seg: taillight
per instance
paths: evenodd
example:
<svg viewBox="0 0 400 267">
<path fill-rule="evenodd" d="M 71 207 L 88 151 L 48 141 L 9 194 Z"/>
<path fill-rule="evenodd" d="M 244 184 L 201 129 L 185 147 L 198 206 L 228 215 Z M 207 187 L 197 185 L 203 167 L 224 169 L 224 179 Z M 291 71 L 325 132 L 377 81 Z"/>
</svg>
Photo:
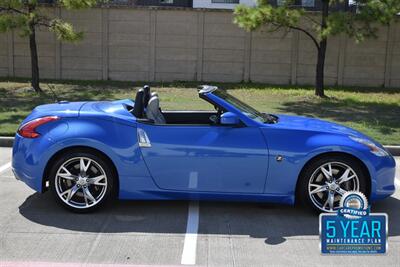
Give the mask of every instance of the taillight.
<svg viewBox="0 0 400 267">
<path fill-rule="evenodd" d="M 45 117 L 39 118 L 28 122 L 21 126 L 18 130 L 18 134 L 26 138 L 36 138 L 40 136 L 40 135 L 37 131 L 36 133 L 36 128 L 49 122 L 54 121 L 59 119 L 59 117 L 55 116 L 49 116 Z"/>
</svg>

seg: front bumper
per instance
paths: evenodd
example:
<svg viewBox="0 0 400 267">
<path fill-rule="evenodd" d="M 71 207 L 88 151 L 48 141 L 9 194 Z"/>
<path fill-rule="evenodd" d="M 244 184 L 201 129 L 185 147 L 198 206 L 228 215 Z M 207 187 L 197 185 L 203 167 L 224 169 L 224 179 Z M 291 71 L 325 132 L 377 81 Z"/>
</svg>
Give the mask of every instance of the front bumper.
<svg viewBox="0 0 400 267">
<path fill-rule="evenodd" d="M 370 199 L 372 202 L 386 198 L 394 194 L 395 190 L 395 183 L 396 163 L 392 155 L 387 157 L 383 157 L 375 161 L 375 174 L 371 176 L 372 187 Z"/>
<path fill-rule="evenodd" d="M 13 171 L 14 176 L 16 179 L 16 180 L 20 181 L 21 180 L 19 176 L 18 177 L 18 173 L 14 170 L 16 169 L 12 168 L 12 173 Z"/>
</svg>

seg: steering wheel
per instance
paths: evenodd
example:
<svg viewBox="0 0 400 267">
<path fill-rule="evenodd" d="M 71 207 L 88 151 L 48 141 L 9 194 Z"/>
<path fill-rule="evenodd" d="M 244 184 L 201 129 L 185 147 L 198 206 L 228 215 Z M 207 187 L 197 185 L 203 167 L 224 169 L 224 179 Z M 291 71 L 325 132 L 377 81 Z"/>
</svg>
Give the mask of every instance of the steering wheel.
<svg viewBox="0 0 400 267">
<path fill-rule="evenodd" d="M 219 123 L 219 119 L 218 115 L 214 114 L 209 117 L 209 118 L 212 123 L 213 124 L 215 125 Z"/>
</svg>

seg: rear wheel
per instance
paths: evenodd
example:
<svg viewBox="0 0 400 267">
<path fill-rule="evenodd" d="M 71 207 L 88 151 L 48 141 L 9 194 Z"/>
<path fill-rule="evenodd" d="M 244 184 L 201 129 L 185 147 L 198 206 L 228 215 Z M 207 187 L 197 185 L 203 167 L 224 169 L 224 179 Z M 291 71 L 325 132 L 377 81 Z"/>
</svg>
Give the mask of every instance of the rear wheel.
<svg viewBox="0 0 400 267">
<path fill-rule="evenodd" d="M 344 155 L 337 155 L 333 156 L 327 156 L 316 160 L 307 165 L 303 171 L 298 184 L 297 192 L 297 196 L 302 204 L 318 212 L 334 212 L 339 208 L 341 196 L 348 191 L 358 191 L 367 195 L 367 178 L 359 162 L 348 156 Z"/>
<path fill-rule="evenodd" d="M 115 176 L 113 171 L 108 162 L 99 155 L 86 152 L 75 152 L 71 151 L 66 153 L 55 162 L 50 172 L 50 189 L 58 202 L 62 205 L 70 210 L 77 212 L 89 212 L 103 205 L 110 196 L 113 188 L 113 183 Z"/>
</svg>

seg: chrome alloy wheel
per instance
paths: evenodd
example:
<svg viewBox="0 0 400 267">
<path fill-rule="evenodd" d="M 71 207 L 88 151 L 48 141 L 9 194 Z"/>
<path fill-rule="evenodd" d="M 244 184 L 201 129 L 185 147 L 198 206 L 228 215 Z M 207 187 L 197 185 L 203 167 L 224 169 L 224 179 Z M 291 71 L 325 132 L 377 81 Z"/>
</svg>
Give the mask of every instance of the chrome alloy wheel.
<svg viewBox="0 0 400 267">
<path fill-rule="evenodd" d="M 341 196 L 348 191 L 359 191 L 360 185 L 359 178 L 354 170 L 349 166 L 340 162 L 329 162 L 322 165 L 315 170 L 309 180 L 308 187 L 308 193 L 311 200 L 316 207 L 322 211 L 327 212 L 332 212 L 338 209 L 339 207 Z"/>
<path fill-rule="evenodd" d="M 68 205 L 74 208 L 83 209 L 94 206 L 100 202 L 106 193 L 107 189 L 107 177 L 105 172 L 98 162 L 86 157 L 77 157 L 68 160 L 61 165 L 56 173 L 55 182 L 55 188 L 59 198 Z"/>
</svg>

